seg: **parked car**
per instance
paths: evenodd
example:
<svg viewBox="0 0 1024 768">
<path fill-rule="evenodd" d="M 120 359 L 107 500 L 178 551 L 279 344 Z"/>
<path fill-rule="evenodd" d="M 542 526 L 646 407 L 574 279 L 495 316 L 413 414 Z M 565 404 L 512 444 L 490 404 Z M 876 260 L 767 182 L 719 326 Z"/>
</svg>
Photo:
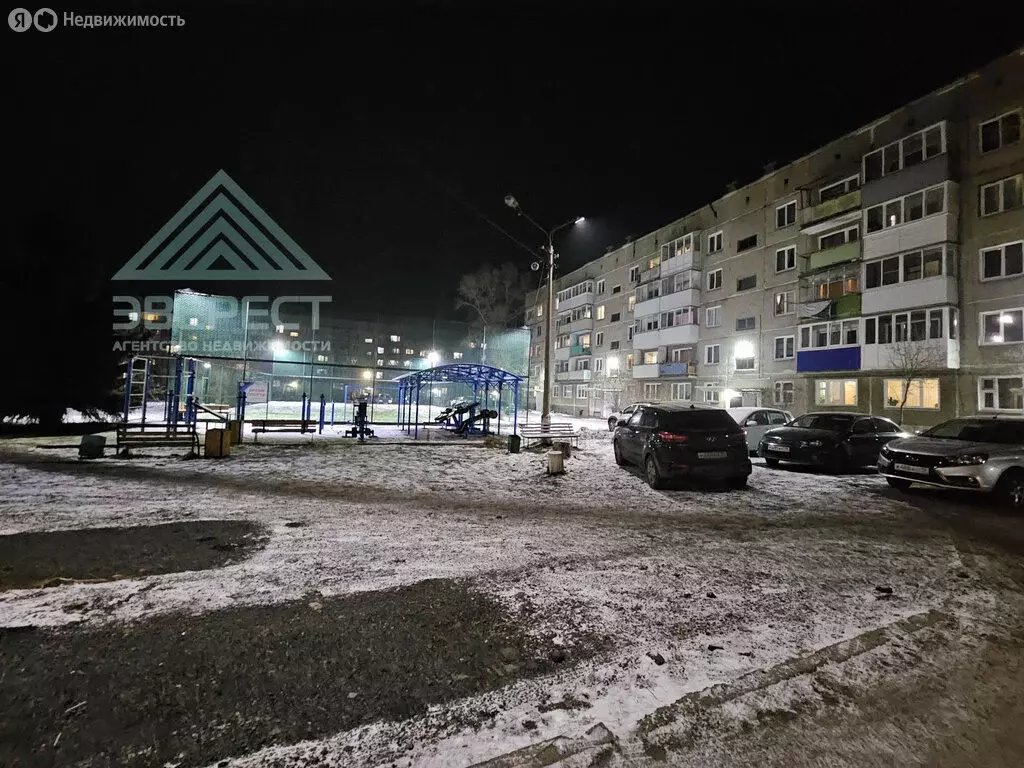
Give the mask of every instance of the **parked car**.
<svg viewBox="0 0 1024 768">
<path fill-rule="evenodd" d="M 865 414 L 832 412 L 819 412 L 802 415 L 785 426 L 768 430 L 761 439 L 758 452 L 768 466 L 775 466 L 781 462 L 821 466 L 832 470 L 876 464 L 881 447 L 890 441 L 909 436 L 900 427 L 890 420 Z"/>
<path fill-rule="evenodd" d="M 620 411 L 611 415 L 608 419 L 608 423 L 609 431 L 614 432 L 615 429 L 619 422 L 626 422 L 641 405 L 647 405 L 650 403 L 634 403 L 625 407 Z"/>
<path fill-rule="evenodd" d="M 1015 510 L 1024 510 L 1024 417 L 959 417 L 942 423 L 915 436 L 890 442 L 881 450 L 878 460 L 878 469 L 892 487 L 907 491 L 914 482 L 939 487 L 950 487 L 995 494 L 1004 504 Z"/>
<path fill-rule="evenodd" d="M 742 430 L 723 409 L 671 404 L 655 405 L 643 404 L 637 406 L 627 421 L 619 423 L 613 437 L 613 449 L 617 465 L 636 464 L 643 468 L 646 480 L 655 489 L 674 479 L 688 479 L 724 481 L 734 488 L 743 488 L 752 469 Z"/>
<path fill-rule="evenodd" d="M 726 408 L 727 412 L 745 432 L 749 452 L 753 455 L 757 453 L 760 441 L 765 432 L 771 428 L 784 425 L 792 421 L 793 417 L 790 412 L 774 408 L 737 407 L 739 408 Z"/>
</svg>

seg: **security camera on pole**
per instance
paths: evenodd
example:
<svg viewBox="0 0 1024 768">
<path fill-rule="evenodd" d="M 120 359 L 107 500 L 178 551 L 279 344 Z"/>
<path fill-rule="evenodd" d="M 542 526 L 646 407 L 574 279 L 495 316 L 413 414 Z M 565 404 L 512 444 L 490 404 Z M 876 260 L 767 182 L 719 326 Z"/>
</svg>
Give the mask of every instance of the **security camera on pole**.
<svg viewBox="0 0 1024 768">
<path fill-rule="evenodd" d="M 564 228 L 584 222 L 584 216 L 575 217 L 548 231 L 523 211 L 515 197 L 510 194 L 505 196 L 505 204 L 545 234 L 548 243 L 545 248 L 547 267 L 547 292 L 544 349 L 544 374 L 542 400 L 542 425 L 549 426 L 551 422 L 550 411 L 551 384 L 552 380 L 551 369 L 551 359 L 554 303 L 554 282 L 553 277 L 555 261 L 557 257 L 553 245 L 553 238 L 556 233 Z M 538 272 L 542 266 L 539 262 L 533 262 L 531 269 Z"/>
</svg>

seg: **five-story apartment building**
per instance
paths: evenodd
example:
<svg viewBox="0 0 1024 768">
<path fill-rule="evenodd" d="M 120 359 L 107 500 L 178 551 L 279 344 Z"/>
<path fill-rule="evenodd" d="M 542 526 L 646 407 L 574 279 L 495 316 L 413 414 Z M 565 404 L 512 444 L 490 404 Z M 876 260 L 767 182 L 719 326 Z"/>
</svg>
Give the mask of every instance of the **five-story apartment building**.
<svg viewBox="0 0 1024 768">
<path fill-rule="evenodd" d="M 534 325 L 533 385 L 551 386 L 555 411 L 602 417 L 634 400 L 680 400 L 722 405 L 781 405 L 800 412 L 818 408 L 868 411 L 924 426 L 959 413 L 1024 412 L 1024 141 L 1024 49 L 1010 55 L 711 202 L 665 227 L 631 241 L 558 279 L 554 382 L 543 382 L 538 296 L 528 296 L 527 323 Z"/>
</svg>

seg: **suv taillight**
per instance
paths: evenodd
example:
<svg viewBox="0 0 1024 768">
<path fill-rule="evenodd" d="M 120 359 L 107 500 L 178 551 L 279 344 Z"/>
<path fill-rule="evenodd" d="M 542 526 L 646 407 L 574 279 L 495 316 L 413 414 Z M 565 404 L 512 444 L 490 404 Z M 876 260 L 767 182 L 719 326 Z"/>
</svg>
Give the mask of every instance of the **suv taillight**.
<svg viewBox="0 0 1024 768">
<path fill-rule="evenodd" d="M 688 437 L 686 435 L 682 435 L 665 431 L 662 431 L 657 433 L 660 439 L 661 439 L 665 442 L 676 443 L 683 443 L 688 441 Z"/>
</svg>

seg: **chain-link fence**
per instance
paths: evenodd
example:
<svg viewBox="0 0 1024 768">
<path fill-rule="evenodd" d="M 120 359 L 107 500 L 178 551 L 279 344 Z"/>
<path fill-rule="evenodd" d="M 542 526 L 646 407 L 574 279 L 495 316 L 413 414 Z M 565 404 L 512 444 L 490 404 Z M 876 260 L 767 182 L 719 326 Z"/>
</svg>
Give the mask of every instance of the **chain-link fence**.
<svg viewBox="0 0 1024 768">
<path fill-rule="evenodd" d="M 524 329 L 491 331 L 486 334 L 466 323 L 442 319 L 387 316 L 339 318 L 319 307 L 319 322 L 314 324 L 310 308 L 299 302 L 277 306 L 189 292 L 177 292 L 164 354 L 150 357 L 150 419 L 176 385 L 185 390 L 187 386 L 175 383 L 176 358 L 195 359 L 193 392 L 199 403 L 215 411 L 235 413 L 241 382 L 246 382 L 246 419 L 318 419 L 322 397 L 326 424 L 351 421 L 354 404 L 364 398 L 369 405 L 370 420 L 377 423 L 398 423 L 399 378 L 409 372 L 456 363 L 485 363 L 524 377 L 528 375 L 529 332 Z M 421 419 L 428 420 L 454 401 L 472 399 L 472 386 L 443 382 L 421 393 Z M 516 406 L 509 392 L 501 404 L 503 415 L 509 416 Z M 525 407 L 526 386 L 522 386 L 520 408 Z"/>
</svg>

